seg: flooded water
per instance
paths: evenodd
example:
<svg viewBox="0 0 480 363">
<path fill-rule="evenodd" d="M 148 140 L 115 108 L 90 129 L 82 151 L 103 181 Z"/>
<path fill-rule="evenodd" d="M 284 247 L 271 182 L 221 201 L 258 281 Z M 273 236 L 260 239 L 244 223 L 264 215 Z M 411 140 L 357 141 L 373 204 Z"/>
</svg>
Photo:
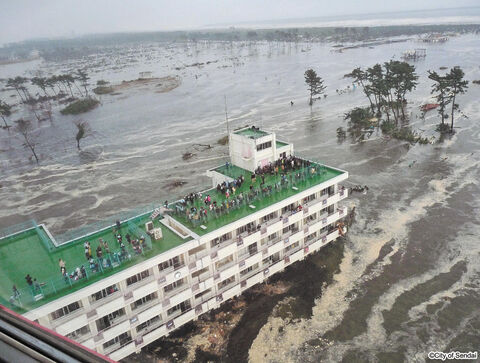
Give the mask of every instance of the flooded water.
<svg viewBox="0 0 480 363">
<path fill-rule="evenodd" d="M 248 356 L 251 362 L 384 361 L 425 361 L 428 351 L 478 350 L 480 338 L 480 245 L 477 240 L 480 233 L 480 157 L 478 149 L 480 142 L 480 86 L 471 84 L 467 95 L 459 97 L 460 108 L 468 118 L 457 116 L 455 135 L 441 143 L 412 146 L 406 143 L 382 138 L 380 130 L 364 142 L 336 142 L 336 128 L 347 125 L 342 115 L 354 106 L 367 105 L 360 90 L 338 95 L 334 90 L 346 88 L 349 82 L 342 76 L 358 66 L 366 67 L 398 57 L 407 49 L 427 47 L 427 58 L 416 63 L 420 85 L 408 98 L 412 126 L 430 138 L 438 120 L 436 113 L 427 114 L 425 120 L 418 118 L 419 106 L 430 99 L 427 71 L 445 67 L 462 66 L 468 80 L 480 79 L 480 36 L 463 35 L 440 45 L 419 44 L 413 40 L 334 53 L 328 44 L 248 43 L 203 43 L 165 46 L 154 44 L 117 48 L 81 61 L 62 64 L 36 62 L 0 66 L 0 78 L 73 69 L 87 62 L 92 65 L 92 81 L 104 79 L 114 83 L 137 78 L 140 71 L 152 71 L 154 76 L 180 76 L 182 84 L 171 92 L 159 94 L 149 89 L 138 89 L 101 97 L 101 106 L 79 117 L 61 116 L 55 110 L 53 123 L 42 122 L 37 133 L 41 163 L 38 168 L 28 161 L 28 153 L 22 149 L 20 140 L 0 129 L 0 227 L 33 218 L 44 223 L 56 234 L 138 206 L 174 198 L 210 184 L 203 171 L 226 161 L 228 148 L 216 142 L 226 134 L 224 96 L 227 96 L 229 129 L 251 124 L 276 132 L 279 139 L 294 143 L 297 154 L 348 170 L 351 183 L 370 186 L 368 195 L 353 195 L 346 204 L 356 206 L 357 216 L 344 244 L 344 253 L 332 283 L 322 287 L 312 283 L 316 298 L 311 307 L 313 314 L 289 321 L 272 314 L 252 338 Z M 328 97 L 310 108 L 303 73 L 313 67 L 325 81 Z M 85 139 L 82 153 L 76 150 L 73 120 L 88 120 L 95 136 Z M 188 182 L 181 187 L 170 189 L 166 185 L 177 180 Z M 193 144 L 212 144 L 213 148 L 205 152 Z M 181 154 L 188 151 L 196 155 L 185 162 Z M 208 63 L 200 67 L 184 67 L 195 62 Z"/>
</svg>

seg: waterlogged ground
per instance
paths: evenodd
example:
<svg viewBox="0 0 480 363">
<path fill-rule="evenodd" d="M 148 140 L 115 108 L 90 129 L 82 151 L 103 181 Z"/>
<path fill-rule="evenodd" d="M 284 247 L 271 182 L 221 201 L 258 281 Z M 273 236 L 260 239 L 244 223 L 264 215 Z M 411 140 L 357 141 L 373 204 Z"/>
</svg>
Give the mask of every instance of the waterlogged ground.
<svg viewBox="0 0 480 363">
<path fill-rule="evenodd" d="M 480 246 L 478 242 L 480 231 L 479 202 L 480 86 L 470 85 L 469 93 L 458 100 L 466 117 L 457 117 L 456 134 L 442 143 L 412 146 L 398 141 L 384 139 L 378 131 L 364 142 L 336 142 L 336 127 L 347 127 L 342 115 L 353 106 L 366 104 L 360 90 L 339 95 L 334 91 L 350 84 L 342 76 L 357 66 L 368 66 L 399 57 L 405 49 L 427 47 L 427 59 L 416 63 L 420 86 L 410 97 L 411 124 L 424 135 L 435 136 L 436 113 L 428 114 L 424 121 L 417 117 L 419 106 L 429 100 L 429 83 L 426 70 L 461 65 L 469 80 L 480 79 L 480 36 L 465 35 L 440 45 L 425 45 L 410 41 L 333 53 L 330 45 L 273 43 L 269 44 L 218 43 L 162 46 L 153 45 L 116 49 L 111 55 L 98 55 L 92 78 L 117 82 L 137 78 L 140 71 L 152 71 L 155 77 L 179 76 L 182 84 L 168 93 L 159 94 L 147 89 L 102 96 L 100 107 L 80 117 L 64 117 L 55 112 L 54 121 L 40 124 L 38 147 L 42 160 L 39 168 L 28 162 L 28 155 L 6 131 L 0 131 L 0 226 L 6 226 L 33 217 L 56 232 L 90 223 L 136 206 L 173 198 L 207 185 L 204 170 L 225 162 L 228 149 L 215 143 L 226 134 L 224 94 L 227 98 L 230 128 L 253 124 L 277 132 L 279 138 L 294 143 L 297 154 L 349 170 L 351 183 L 370 186 L 368 195 L 353 195 L 346 204 L 356 206 L 357 216 L 347 238 L 331 251 L 335 263 L 328 265 L 333 281 L 320 285 L 317 280 L 328 281 L 328 271 L 316 274 L 302 274 L 302 279 L 288 278 L 292 284 L 301 280 L 309 294 L 298 294 L 296 303 L 291 303 L 293 296 L 285 296 L 269 310 L 249 311 L 248 318 L 260 321 L 261 325 L 240 323 L 244 331 L 234 330 L 230 338 L 245 347 L 243 354 L 230 349 L 231 356 L 252 362 L 383 361 L 425 361 L 428 351 L 478 350 L 480 338 Z M 88 59 L 74 64 L 52 64 L 41 62 L 0 66 L 0 78 L 24 74 L 74 68 Z M 307 68 L 314 68 L 326 81 L 328 97 L 309 108 L 303 74 Z M 76 152 L 72 121 L 80 118 L 89 121 L 96 134 L 85 141 L 83 153 Z M 176 180 L 188 182 L 179 188 L 166 187 Z M 213 149 L 203 151 L 195 143 L 214 145 Z M 196 155 L 184 162 L 182 154 L 188 151 Z M 202 66 L 184 66 L 209 61 Z"/>
</svg>

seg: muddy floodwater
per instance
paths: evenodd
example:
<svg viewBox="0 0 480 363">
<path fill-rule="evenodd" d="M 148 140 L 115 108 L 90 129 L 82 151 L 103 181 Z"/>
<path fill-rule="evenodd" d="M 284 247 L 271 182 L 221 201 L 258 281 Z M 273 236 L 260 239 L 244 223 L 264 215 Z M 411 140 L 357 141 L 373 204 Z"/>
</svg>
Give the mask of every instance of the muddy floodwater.
<svg viewBox="0 0 480 363">
<path fill-rule="evenodd" d="M 284 297 L 258 310 L 260 324 L 244 324 L 245 331 L 233 330 L 232 335 L 244 350 L 239 359 L 254 362 L 365 362 L 423 362 L 429 351 L 471 351 L 480 349 L 480 86 L 470 83 L 468 93 L 459 97 L 458 102 L 465 117 L 457 114 L 455 134 L 440 143 L 416 145 L 384 138 L 379 130 L 361 142 L 348 138 L 342 143 L 337 142 L 336 128 L 347 126 L 342 116 L 352 107 L 366 105 L 366 100 L 360 89 L 337 94 L 351 83 L 342 76 L 358 66 L 365 67 L 399 57 L 407 49 L 426 48 L 426 59 L 414 63 L 420 77 L 418 88 L 407 98 L 410 123 L 422 136 L 434 137 L 438 116 L 433 110 L 423 119 L 419 118 L 419 107 L 430 100 L 430 83 L 426 72 L 444 67 L 462 66 L 468 80 L 480 79 L 480 35 L 464 35 L 450 38 L 445 44 L 420 44 L 412 39 L 396 43 L 332 52 L 332 44 L 212 42 L 167 45 L 157 44 L 136 44 L 98 52 L 86 58 L 62 63 L 35 61 L 0 66 L 0 78 L 22 75 L 29 77 L 40 71 L 46 74 L 65 71 L 89 64 L 91 84 L 101 79 L 114 83 L 138 78 L 140 72 L 151 72 L 153 77 L 177 77 L 180 86 L 163 93 L 155 92 L 155 85 L 121 90 L 117 93 L 99 96 L 102 105 L 80 116 L 62 116 L 55 107 L 53 122 L 45 121 L 38 125 L 37 147 L 41 161 L 38 167 L 31 162 L 19 139 L 0 129 L 0 226 L 4 227 L 33 218 L 46 224 L 54 234 L 97 222 L 115 214 L 149 204 L 170 200 L 209 185 L 205 170 L 225 162 L 229 150 L 216 142 L 227 133 L 224 99 L 226 95 L 230 129 L 249 124 L 275 131 L 279 139 L 294 143 L 296 154 L 347 170 L 352 184 L 369 185 L 369 194 L 354 194 L 345 202 L 349 207 L 356 206 L 356 220 L 345 239 L 338 242 L 338 250 L 320 252 L 335 255 L 329 272 L 319 268 L 319 273 L 302 273 L 304 293 Z M 311 67 L 326 81 L 328 97 L 317 102 L 310 109 L 303 73 Z M 83 152 L 76 151 L 74 120 L 88 120 L 95 134 L 83 141 Z M 1 96 L 15 102 L 14 91 L 2 91 Z M 187 161 L 181 157 L 187 151 L 194 155 Z M 247 318 L 256 320 L 255 311 L 250 310 Z M 278 315 L 279 305 L 290 312 Z M 194 144 L 211 144 L 210 150 Z M 12 118 L 25 116 L 20 109 Z"/>
</svg>

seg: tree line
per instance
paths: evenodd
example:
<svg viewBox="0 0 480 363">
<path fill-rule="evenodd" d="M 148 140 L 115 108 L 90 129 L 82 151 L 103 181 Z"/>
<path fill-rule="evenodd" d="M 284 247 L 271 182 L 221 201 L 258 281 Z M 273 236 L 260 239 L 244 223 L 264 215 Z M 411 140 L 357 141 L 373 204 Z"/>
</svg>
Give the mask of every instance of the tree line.
<svg viewBox="0 0 480 363">
<path fill-rule="evenodd" d="M 79 68 L 76 72 L 67 74 L 55 75 L 48 77 L 43 77 L 37 76 L 30 79 L 25 77 L 19 76 L 7 79 L 6 86 L 15 90 L 20 99 L 20 104 L 24 104 L 31 113 L 36 117 L 37 121 L 42 121 L 44 118 L 38 113 L 39 109 L 52 121 L 52 116 L 50 100 L 56 100 L 68 97 L 70 101 L 76 99 L 76 96 L 85 97 L 89 101 L 88 83 L 89 77 L 87 72 Z M 36 150 L 37 144 L 37 135 L 31 120 L 21 118 L 14 121 L 15 125 L 14 130 L 21 138 L 24 147 L 30 151 L 37 164 L 39 163 L 39 156 Z M 78 150 L 80 150 L 80 144 L 82 139 L 92 135 L 92 131 L 87 121 L 73 121 L 76 128 L 75 140 Z M 13 126 L 8 124 L 7 119 L 11 117 L 13 105 L 12 105 L 0 99 L 0 116 L 3 121 L 3 128 L 9 130 Z M 30 93 L 29 84 L 38 88 L 42 94 L 35 97 Z"/>
<path fill-rule="evenodd" d="M 362 89 L 369 103 L 367 108 L 356 108 L 345 116 L 360 127 L 369 126 L 367 120 L 376 116 L 379 120 L 382 116 L 386 118 L 382 124 L 382 130 L 390 130 L 393 135 L 401 135 L 407 139 L 424 142 L 427 140 L 419 137 L 411 130 L 399 130 L 398 126 L 407 120 L 405 109 L 407 104 L 407 95 L 416 89 L 419 77 L 416 73 L 415 66 L 403 61 L 391 60 L 382 64 L 378 63 L 366 69 L 359 67 L 354 69 L 343 77 L 352 79 L 353 83 Z M 450 69 L 448 73 L 441 75 L 434 71 L 428 71 L 429 79 L 433 81 L 431 92 L 437 102 L 437 109 L 442 121 L 436 129 L 442 133 L 453 132 L 454 126 L 455 112 L 459 112 L 459 105 L 456 101 L 458 95 L 465 93 L 468 87 L 468 81 L 464 79 L 464 71 L 457 66 Z M 322 79 L 313 69 L 308 69 L 304 75 L 309 93 L 309 105 L 323 96 L 326 88 Z M 450 127 L 444 122 L 450 117 Z"/>
</svg>

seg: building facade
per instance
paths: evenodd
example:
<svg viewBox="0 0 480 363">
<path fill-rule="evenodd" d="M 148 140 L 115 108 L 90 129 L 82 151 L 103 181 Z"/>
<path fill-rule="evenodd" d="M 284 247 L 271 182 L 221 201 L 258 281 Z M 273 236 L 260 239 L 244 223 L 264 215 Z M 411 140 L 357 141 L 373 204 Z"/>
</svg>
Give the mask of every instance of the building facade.
<svg viewBox="0 0 480 363">
<path fill-rule="evenodd" d="M 288 185 L 276 197 L 273 191 L 268 204 L 251 202 L 240 217 L 224 218 L 224 224 L 211 226 L 208 221 L 199 222 L 200 226 L 190 225 L 170 212 L 162 216 L 162 228 L 191 239 L 150 258 L 27 312 L 23 315 L 117 361 L 139 351 L 145 346 L 208 311 L 217 308 L 225 301 L 264 281 L 277 272 L 319 250 L 345 232 L 345 228 L 337 222 L 347 215 L 347 208 L 338 204 L 347 197 L 348 191 L 339 184 L 348 178 L 348 172 L 330 167 L 332 174 L 324 177 L 315 175 L 314 181 Z M 293 154 L 293 146 L 276 140 L 275 134 L 249 128 L 230 134 L 230 150 L 232 166 L 252 172 L 281 158 L 287 158 Z M 236 179 L 217 168 L 209 171 L 214 186 Z M 304 173 L 319 173 L 309 164 Z"/>
</svg>

